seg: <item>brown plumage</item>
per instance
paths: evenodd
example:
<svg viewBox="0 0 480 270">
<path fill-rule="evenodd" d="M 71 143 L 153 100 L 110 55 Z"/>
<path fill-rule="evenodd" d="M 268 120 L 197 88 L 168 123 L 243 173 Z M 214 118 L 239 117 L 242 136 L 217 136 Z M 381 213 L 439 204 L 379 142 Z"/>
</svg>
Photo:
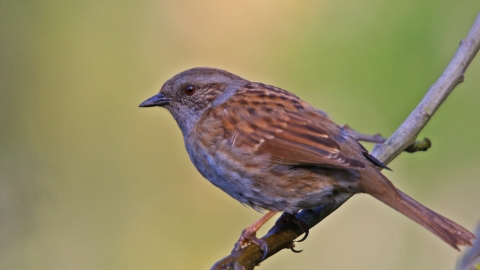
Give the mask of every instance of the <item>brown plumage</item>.
<svg viewBox="0 0 480 270">
<path fill-rule="evenodd" d="M 194 68 L 178 74 L 164 84 L 159 94 L 142 103 L 141 107 L 161 106 L 169 110 L 182 130 L 186 147 L 192 161 L 201 174 L 215 185 L 242 203 L 257 209 L 267 209 L 271 211 L 283 211 L 294 214 L 301 209 L 309 209 L 354 193 L 367 193 L 419 223 L 456 249 L 461 245 L 470 245 L 474 235 L 456 223 L 430 210 L 398 190 L 378 169 L 378 164 L 348 132 L 333 122 L 321 111 L 316 109 L 293 94 L 277 87 L 251 82 L 223 70 L 208 68 Z M 250 233 L 254 235 L 260 224 L 256 224 Z"/>
</svg>

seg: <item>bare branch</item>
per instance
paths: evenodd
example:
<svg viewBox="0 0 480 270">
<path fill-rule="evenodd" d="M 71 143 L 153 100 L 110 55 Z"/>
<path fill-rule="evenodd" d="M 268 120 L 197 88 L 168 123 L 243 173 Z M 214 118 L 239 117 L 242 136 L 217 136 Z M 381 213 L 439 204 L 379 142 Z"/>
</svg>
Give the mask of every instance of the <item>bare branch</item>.
<svg viewBox="0 0 480 270">
<path fill-rule="evenodd" d="M 392 136 L 384 144 L 377 144 L 371 154 L 387 165 L 404 150 L 413 143 L 420 132 L 443 102 L 457 85 L 463 81 L 465 71 L 475 56 L 480 47 L 480 13 L 466 38 L 462 40 L 453 58 L 445 70 L 436 83 L 432 85 L 425 96 L 419 104 Z M 266 241 L 269 249 L 267 253 L 267 257 L 272 255 L 285 248 L 291 247 L 292 241 L 303 233 L 296 225 L 291 222 L 281 222 L 277 221 L 275 225 L 262 239 Z M 249 245 L 243 249 L 230 255 L 219 261 L 211 269 L 253 269 L 260 261 L 263 253 L 257 245 Z M 337 209 L 350 198 L 347 198 L 342 201 L 334 202 L 327 205 L 311 210 L 303 210 L 296 216 L 305 222 L 311 228 Z"/>
<path fill-rule="evenodd" d="M 456 268 L 456 270 L 476 270 L 480 269 L 480 239 L 479 241 L 478 239 L 473 242 L 473 246 L 464 251 L 463 254 L 462 258 L 458 261 Z M 480 224 L 479 222 L 475 231 L 475 235 L 480 235 Z"/>
<path fill-rule="evenodd" d="M 388 163 L 398 156 L 403 150 L 415 140 L 419 133 L 424 127 L 436 111 L 456 86 L 464 80 L 464 75 L 465 71 L 477 53 L 480 47 L 480 13 L 466 38 L 461 41 L 456 53 L 444 72 L 437 81 L 432 85 L 423 99 L 415 109 L 402 124 L 386 142 L 382 144 L 377 144 L 374 148 L 371 154 L 385 163 Z"/>
</svg>

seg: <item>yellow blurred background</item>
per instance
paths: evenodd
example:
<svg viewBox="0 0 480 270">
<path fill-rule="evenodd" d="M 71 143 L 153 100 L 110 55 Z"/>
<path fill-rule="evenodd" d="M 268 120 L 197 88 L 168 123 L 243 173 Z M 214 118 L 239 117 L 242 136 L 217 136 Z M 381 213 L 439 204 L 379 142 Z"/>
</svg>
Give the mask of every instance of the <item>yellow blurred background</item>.
<svg viewBox="0 0 480 270">
<path fill-rule="evenodd" d="M 81 1 L 23 1 L 1 0 L 0 5 L 0 269 L 205 269 L 230 252 L 242 229 L 261 217 L 256 211 L 244 207 L 213 186 L 196 172 L 185 151 L 179 129 L 166 110 L 137 108 L 140 102 L 156 93 L 164 81 L 180 71 L 197 66 L 210 66 L 225 69 L 251 80 L 275 85 L 291 91 L 329 113 L 337 123 L 347 123 L 359 131 L 389 136 L 406 117 L 446 66 L 480 10 L 479 0 L 447 1 L 308 0 L 302 1 L 247 0 Z M 261 264 L 261 269 L 452 269 L 460 254 L 421 227 L 369 196 L 357 195 L 313 230 L 306 241 L 296 246 L 305 251 L 299 255 L 285 250 Z M 428 152 L 402 155 L 389 165 L 395 171 L 387 174 L 397 186 L 424 204 L 472 230 L 480 218 L 480 145 L 478 141 L 480 122 L 480 60 L 476 57 L 464 79 L 420 135 L 429 137 L 434 145 Z"/>
</svg>

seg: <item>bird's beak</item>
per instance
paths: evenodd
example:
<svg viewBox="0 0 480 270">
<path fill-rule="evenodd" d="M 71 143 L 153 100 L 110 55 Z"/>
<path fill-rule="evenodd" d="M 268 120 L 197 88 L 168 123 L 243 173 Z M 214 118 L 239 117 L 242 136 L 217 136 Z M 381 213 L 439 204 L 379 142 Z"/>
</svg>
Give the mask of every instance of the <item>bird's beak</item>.
<svg viewBox="0 0 480 270">
<path fill-rule="evenodd" d="M 167 98 L 164 94 L 160 93 L 156 95 L 155 95 L 141 103 L 139 106 L 140 107 L 149 107 L 160 106 L 160 107 L 168 104 L 171 99 L 172 98 Z"/>
</svg>

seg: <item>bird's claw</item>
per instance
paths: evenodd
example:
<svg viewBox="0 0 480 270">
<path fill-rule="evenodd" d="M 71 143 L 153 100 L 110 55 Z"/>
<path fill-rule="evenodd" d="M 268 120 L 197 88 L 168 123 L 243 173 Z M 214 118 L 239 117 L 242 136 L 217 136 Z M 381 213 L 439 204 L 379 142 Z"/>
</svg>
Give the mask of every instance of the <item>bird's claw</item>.
<svg viewBox="0 0 480 270">
<path fill-rule="evenodd" d="M 295 253 L 300 253 L 304 250 L 296 250 L 295 247 L 295 243 L 294 245 L 293 241 L 289 247 L 290 250 Z"/>
<path fill-rule="evenodd" d="M 248 228 L 243 230 L 239 239 L 234 246 L 234 247 L 231 253 L 237 252 L 246 246 L 252 243 L 258 246 L 263 252 L 263 254 L 261 260 L 262 261 L 266 259 L 268 252 L 268 246 L 265 240 L 257 238 L 256 235 L 256 231 L 249 231 Z"/>
<path fill-rule="evenodd" d="M 293 241 L 296 242 L 302 242 L 307 239 L 307 238 L 309 234 L 309 228 L 308 224 L 296 217 L 295 215 L 287 213 L 285 213 L 280 217 L 284 219 L 284 221 L 288 221 L 292 222 L 296 225 L 304 232 L 304 236 L 299 240 Z"/>
<path fill-rule="evenodd" d="M 302 242 L 307 239 L 307 238 L 309 234 L 309 226 L 305 223 L 299 219 L 297 219 L 298 223 L 294 223 L 301 228 L 304 233 L 303 237 L 299 240 L 295 240 L 294 242 Z"/>
</svg>

